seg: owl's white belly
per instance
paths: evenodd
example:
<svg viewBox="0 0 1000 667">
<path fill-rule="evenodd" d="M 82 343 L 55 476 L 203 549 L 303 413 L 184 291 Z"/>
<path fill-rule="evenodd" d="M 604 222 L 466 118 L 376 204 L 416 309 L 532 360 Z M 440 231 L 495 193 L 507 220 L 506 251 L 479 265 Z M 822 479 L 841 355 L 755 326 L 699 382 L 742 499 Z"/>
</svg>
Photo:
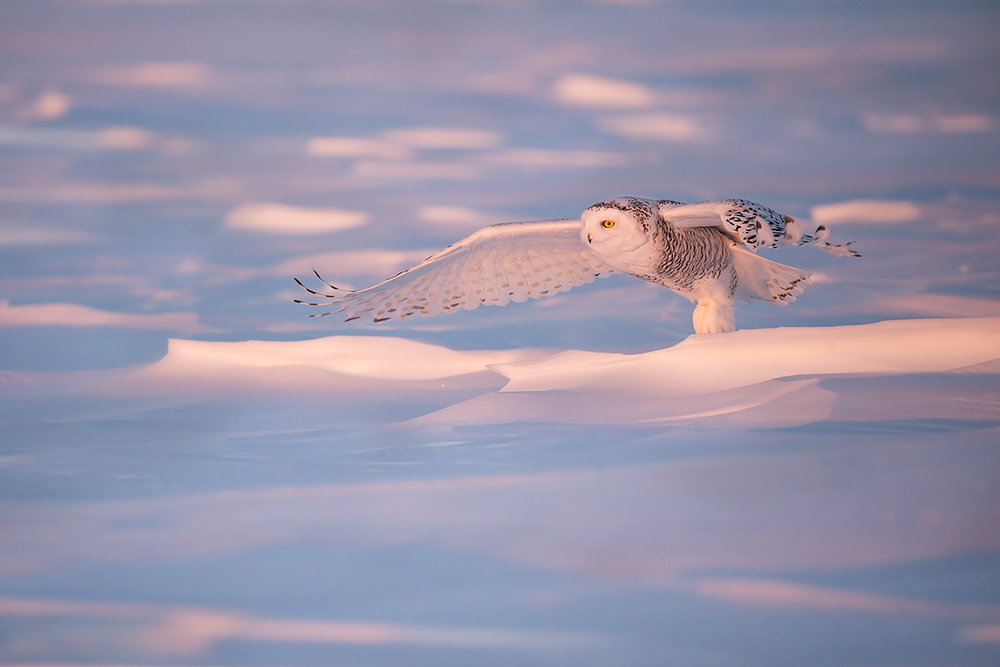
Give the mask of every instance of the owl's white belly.
<svg viewBox="0 0 1000 667">
<path fill-rule="evenodd" d="M 654 233 L 646 243 L 632 251 L 601 254 L 602 258 L 617 270 L 629 273 L 644 280 L 665 286 L 693 301 L 703 298 L 708 298 L 731 302 L 736 285 L 736 277 L 726 238 L 714 230 L 698 228 L 687 230 L 672 230 L 666 233 Z"/>
<path fill-rule="evenodd" d="M 631 274 L 640 277 L 655 275 L 662 258 L 663 250 L 653 239 L 632 251 L 605 254 L 598 252 L 602 259 L 612 266 L 615 270 Z"/>
</svg>

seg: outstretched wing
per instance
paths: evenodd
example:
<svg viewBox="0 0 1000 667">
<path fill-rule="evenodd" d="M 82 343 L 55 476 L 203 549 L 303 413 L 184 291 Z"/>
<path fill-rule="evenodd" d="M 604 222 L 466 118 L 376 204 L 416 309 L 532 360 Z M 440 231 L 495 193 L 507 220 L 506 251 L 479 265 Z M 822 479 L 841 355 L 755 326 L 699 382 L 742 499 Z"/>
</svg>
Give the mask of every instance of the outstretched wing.
<svg viewBox="0 0 1000 667">
<path fill-rule="evenodd" d="M 838 256 L 861 256 L 849 247 L 853 241 L 840 245 L 829 244 L 826 240 L 830 234 L 825 226 L 820 226 L 811 234 L 805 234 L 795 219 L 754 202 L 741 199 L 727 199 L 688 204 L 666 201 L 658 202 L 660 215 L 676 227 L 714 226 L 755 252 L 762 247 L 776 248 L 785 245 L 815 245 Z"/>
<path fill-rule="evenodd" d="M 580 219 L 501 224 L 487 227 L 429 257 L 418 265 L 372 287 L 355 291 L 341 289 L 324 282 L 329 292 L 311 290 L 295 279 L 308 292 L 328 300 L 307 305 L 332 306 L 333 310 L 318 314 L 344 313 L 347 321 L 369 316 L 376 322 L 394 318 L 402 319 L 417 314 L 426 316 L 458 309 L 473 309 L 482 304 L 499 306 L 552 295 L 611 274 L 613 270 L 580 240 Z"/>
</svg>

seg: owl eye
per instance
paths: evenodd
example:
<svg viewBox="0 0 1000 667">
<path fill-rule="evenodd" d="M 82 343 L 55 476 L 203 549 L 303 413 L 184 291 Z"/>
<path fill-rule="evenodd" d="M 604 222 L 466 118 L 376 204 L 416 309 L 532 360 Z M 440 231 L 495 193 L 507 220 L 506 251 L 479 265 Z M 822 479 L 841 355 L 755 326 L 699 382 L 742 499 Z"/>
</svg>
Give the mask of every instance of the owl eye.
<svg viewBox="0 0 1000 667">
<path fill-rule="evenodd" d="M 608 228 L 612 228 L 615 224 L 615 222 L 611 220 L 604 220 L 602 223 L 603 227 Z"/>
</svg>

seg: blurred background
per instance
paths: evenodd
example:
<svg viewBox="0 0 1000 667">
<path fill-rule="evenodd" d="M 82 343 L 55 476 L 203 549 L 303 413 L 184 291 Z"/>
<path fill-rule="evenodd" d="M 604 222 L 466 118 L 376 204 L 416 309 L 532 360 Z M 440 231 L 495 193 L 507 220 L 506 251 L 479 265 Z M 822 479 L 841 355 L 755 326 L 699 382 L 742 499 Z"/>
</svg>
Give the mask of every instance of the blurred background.
<svg viewBox="0 0 1000 667">
<path fill-rule="evenodd" d="M 785 213 L 830 224 L 836 241 L 857 238 L 866 262 L 840 262 L 810 250 L 782 251 L 775 259 L 818 271 L 817 282 L 793 308 L 742 307 L 741 326 L 845 323 L 917 315 L 995 314 L 1000 84 L 996 4 L 989 2 L 505 2 L 41 0 L 0 6 L 0 324 L 0 360 L 7 368 L 74 368 L 133 364 L 162 356 L 164 335 L 234 339 L 265 336 L 304 337 L 341 330 L 332 321 L 308 321 L 291 276 L 309 277 L 313 266 L 334 284 L 358 287 L 380 281 L 483 225 L 503 221 L 576 217 L 589 204 L 622 194 L 691 201 L 731 197 L 756 199 Z M 480 346 L 583 346 L 635 350 L 678 340 L 690 332 L 688 303 L 658 288 L 619 276 L 548 302 L 404 324 L 409 336 Z"/>
<path fill-rule="evenodd" d="M 1000 6 L 993 1 L 476 0 L 9 0 L 0 3 L 0 661 L 6 664 L 569 664 L 816 665 L 997 664 L 998 604 L 996 422 L 985 397 L 997 388 L 996 369 L 982 371 L 971 388 L 934 380 L 920 390 L 977 406 L 977 419 L 804 428 L 548 424 L 415 427 L 402 421 L 503 386 L 498 375 L 437 392 L 437 384 L 321 387 L 310 398 L 279 383 L 244 403 L 238 381 L 194 381 L 147 401 L 163 377 L 107 384 L 164 357 L 170 341 L 302 341 L 333 335 L 400 337 L 456 349 L 647 352 L 679 343 L 691 333 L 691 304 L 664 289 L 621 275 L 539 302 L 377 325 L 308 318 L 294 275 L 314 286 L 312 267 L 336 285 L 364 288 L 483 226 L 506 221 L 577 217 L 591 203 L 622 194 L 690 201 L 740 196 L 832 230 L 834 243 L 856 239 L 863 260 L 840 259 L 810 248 L 779 250 L 769 258 L 814 271 L 814 284 L 789 308 L 745 304 L 736 311 L 740 328 L 840 326 L 901 319 L 1000 316 Z M 765 590 L 724 578 L 744 570 L 788 579 Z M 952 533 L 926 531 L 922 519 L 944 516 Z M 904 389 L 873 384 L 860 402 Z M 774 552 L 736 558 L 764 541 Z M 673 548 L 668 567 L 648 566 Z"/>
</svg>

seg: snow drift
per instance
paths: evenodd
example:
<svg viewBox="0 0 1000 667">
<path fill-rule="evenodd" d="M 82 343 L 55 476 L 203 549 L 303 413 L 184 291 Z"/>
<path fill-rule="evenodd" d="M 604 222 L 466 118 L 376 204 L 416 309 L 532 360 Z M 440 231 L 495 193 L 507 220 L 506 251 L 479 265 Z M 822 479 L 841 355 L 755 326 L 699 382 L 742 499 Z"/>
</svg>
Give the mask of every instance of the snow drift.
<svg viewBox="0 0 1000 667">
<path fill-rule="evenodd" d="M 195 390 L 204 385 L 238 394 L 255 388 L 288 393 L 328 391 L 330 396 L 353 390 L 421 389 L 428 392 L 461 386 L 467 393 L 439 402 L 440 409 L 418 418 L 413 425 L 465 425 L 526 422 L 632 423 L 650 421 L 694 421 L 712 425 L 779 426 L 824 420 L 839 412 L 841 419 L 857 418 L 861 411 L 887 419 L 989 419 L 996 416 L 994 401 L 984 397 L 975 376 L 1000 370 L 1000 318 L 890 321 L 854 326 L 746 330 L 728 334 L 691 336 L 675 346 L 638 355 L 582 351 L 504 350 L 460 351 L 394 337 L 340 336 L 293 342 L 211 342 L 171 340 L 167 357 L 132 377 L 132 389 L 170 384 Z M 941 402 L 942 390 L 959 399 Z"/>
</svg>

